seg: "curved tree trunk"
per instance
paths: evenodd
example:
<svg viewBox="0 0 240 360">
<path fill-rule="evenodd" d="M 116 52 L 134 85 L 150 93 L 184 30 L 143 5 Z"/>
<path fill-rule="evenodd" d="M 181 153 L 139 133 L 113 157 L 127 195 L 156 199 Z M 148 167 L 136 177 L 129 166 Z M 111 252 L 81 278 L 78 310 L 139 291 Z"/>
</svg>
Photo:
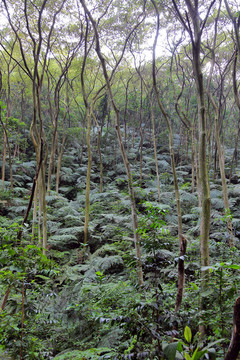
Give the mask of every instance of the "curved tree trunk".
<svg viewBox="0 0 240 360">
<path fill-rule="evenodd" d="M 120 147 L 122 156 L 126 171 L 128 180 L 128 187 L 131 204 L 132 216 L 134 239 L 136 253 L 137 265 L 137 269 L 139 284 L 142 285 L 143 283 L 143 276 L 141 256 L 140 241 L 140 237 L 138 231 L 138 223 L 136 207 L 135 196 L 133 186 L 132 175 L 127 155 L 125 150 L 121 133 L 120 125 L 120 121 L 119 110 L 116 105 L 112 91 L 112 89 L 107 71 L 105 60 L 101 52 L 100 45 L 99 36 L 97 26 L 91 14 L 86 5 L 84 0 L 80 0 L 83 7 L 93 26 L 96 40 L 96 51 L 102 66 L 103 72 L 109 95 L 113 109 L 115 113 L 116 118 L 115 125 L 117 135 Z"/>
<path fill-rule="evenodd" d="M 175 305 L 175 311 L 179 310 L 181 305 L 183 294 L 185 278 L 184 271 L 184 257 L 186 250 L 186 246 L 187 244 L 182 232 L 182 224 L 181 205 L 178 184 L 175 162 L 174 150 L 173 145 L 173 136 L 171 123 L 167 113 L 166 112 L 160 99 L 159 91 L 157 86 L 155 58 L 156 48 L 160 25 L 159 20 L 159 12 L 155 0 L 151 0 L 155 10 L 157 17 L 157 25 L 155 38 L 153 48 L 153 56 L 152 71 L 153 85 L 160 110 L 166 122 L 168 128 L 169 138 L 169 149 L 170 153 L 174 184 L 176 202 L 177 206 L 178 224 L 178 231 L 179 247 L 180 255 L 179 253 L 178 272 L 178 287 L 176 300 Z"/>
</svg>

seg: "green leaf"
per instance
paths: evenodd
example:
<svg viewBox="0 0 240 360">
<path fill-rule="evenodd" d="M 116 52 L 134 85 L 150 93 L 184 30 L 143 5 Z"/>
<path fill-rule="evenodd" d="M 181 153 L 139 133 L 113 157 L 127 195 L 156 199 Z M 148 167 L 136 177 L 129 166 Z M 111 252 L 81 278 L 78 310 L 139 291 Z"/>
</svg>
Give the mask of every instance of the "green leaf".
<svg viewBox="0 0 240 360">
<path fill-rule="evenodd" d="M 187 360 L 191 360 L 191 358 L 189 354 L 185 353 L 184 356 L 185 354 L 185 359 Z"/>
<path fill-rule="evenodd" d="M 214 293 L 214 289 L 212 288 L 213 289 L 209 289 L 201 293 L 202 298 L 203 297 L 207 297 L 213 293 Z"/>
<path fill-rule="evenodd" d="M 229 268 L 232 269 L 240 269 L 240 265 L 233 264 L 233 265 L 226 266 Z"/>
<path fill-rule="evenodd" d="M 178 342 L 175 342 L 171 343 L 167 345 L 163 348 L 163 351 L 168 360 L 175 360 L 177 348 L 178 346 Z"/>
<path fill-rule="evenodd" d="M 216 359 L 216 350 L 213 348 L 209 348 L 206 352 L 210 354 L 211 354 L 211 359 L 214 360 Z"/>
<path fill-rule="evenodd" d="M 197 347 L 197 348 L 194 352 L 192 358 L 192 360 L 199 360 L 202 356 L 203 355 L 208 352 L 206 350 L 202 351 L 198 351 L 199 347 Z"/>
<path fill-rule="evenodd" d="M 191 329 L 187 326 L 186 325 L 184 332 L 184 336 L 187 342 L 190 343 L 192 339 L 192 334 Z"/>
<path fill-rule="evenodd" d="M 41 275 L 37 275 L 35 276 L 44 280 L 49 280 L 49 277 L 48 277 Z"/>
<path fill-rule="evenodd" d="M 177 347 L 177 351 L 181 353 L 183 352 L 183 346 L 181 345 L 185 345 L 183 342 L 179 341 Z"/>
<path fill-rule="evenodd" d="M 194 290 L 198 290 L 199 289 L 197 285 L 194 283 L 190 282 L 190 284 L 193 288 Z"/>
<path fill-rule="evenodd" d="M 202 271 L 212 270 L 213 268 L 213 266 L 202 266 L 201 268 L 201 272 Z"/>
<path fill-rule="evenodd" d="M 10 326 L 15 330 L 18 331 L 22 330 L 16 325 L 14 324 Z"/>
<path fill-rule="evenodd" d="M 225 341 L 225 339 L 223 338 L 218 340 L 217 340 L 209 344 L 203 348 L 203 352 L 205 350 L 209 351 L 211 349 L 212 352 L 212 346 L 213 346 L 223 341 Z"/>
</svg>

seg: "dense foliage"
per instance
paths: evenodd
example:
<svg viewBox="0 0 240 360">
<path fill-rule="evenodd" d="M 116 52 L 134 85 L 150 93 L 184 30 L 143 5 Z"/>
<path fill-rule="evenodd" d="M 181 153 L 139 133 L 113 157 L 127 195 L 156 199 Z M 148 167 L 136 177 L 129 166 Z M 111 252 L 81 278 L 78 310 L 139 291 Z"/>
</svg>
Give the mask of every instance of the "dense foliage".
<svg viewBox="0 0 240 360">
<path fill-rule="evenodd" d="M 176 290 L 178 251 L 177 228 L 174 198 L 171 184 L 164 180 L 161 186 L 162 203 L 158 203 L 154 187 L 155 175 L 150 173 L 147 165 L 151 157 L 151 150 L 147 146 L 144 150 L 147 171 L 144 175 L 144 188 L 139 186 L 136 178 L 135 186 L 138 208 L 140 214 L 139 231 L 142 236 L 143 263 L 145 283 L 143 287 L 136 286 L 135 260 L 131 235 L 131 223 L 128 197 L 126 193 L 126 183 L 120 167 L 106 176 L 104 193 L 98 193 L 97 163 L 92 166 L 96 175 L 91 184 L 90 237 L 86 248 L 82 246 L 84 197 L 83 186 L 80 180 L 84 162 L 75 171 L 71 164 L 79 164 L 79 156 L 72 151 L 63 158 L 67 171 L 76 174 L 72 181 L 64 175 L 59 196 L 53 192 L 47 197 L 49 222 L 49 261 L 35 245 L 31 245 L 30 229 L 26 226 L 21 246 L 16 243 L 17 224 L 12 222 L 21 217 L 28 195 L 17 197 L 16 193 L 24 195 L 28 180 L 28 173 L 34 172 L 34 162 L 21 164 L 15 196 L 6 191 L 1 191 L 1 281 L 2 297 L 8 286 L 11 290 L 5 309 L 1 312 L 1 344 L 4 354 L 18 358 L 21 347 L 25 359 L 47 359 L 154 358 L 154 354 L 163 354 L 167 343 L 173 338 L 184 340 L 184 327 L 189 326 L 194 336 L 182 353 L 194 351 L 197 345 L 205 346 L 198 332 L 199 321 L 204 321 L 208 329 L 207 343 L 222 339 L 216 346 L 217 358 L 222 358 L 230 337 L 232 322 L 232 306 L 238 290 L 239 274 L 238 258 L 240 249 L 239 240 L 235 237 L 235 247 L 230 249 L 227 243 L 226 219 L 221 198 L 220 185 L 217 179 L 211 181 L 212 205 L 212 229 L 210 237 L 211 265 L 211 277 L 208 290 L 203 295 L 211 306 L 202 313 L 198 312 L 201 289 L 198 234 L 199 212 L 197 194 L 190 192 L 188 166 L 183 164 L 179 168 L 178 177 L 181 183 L 181 195 L 184 213 L 184 229 L 188 239 L 188 249 L 186 259 L 186 288 L 181 310 L 177 314 L 173 312 Z M 239 187 L 237 183 L 229 187 L 231 204 L 237 204 L 240 198 Z M 237 236 L 239 210 L 233 206 L 233 220 Z M 164 159 L 166 167 L 170 160 L 168 155 L 159 148 L 159 157 Z M 138 140 L 131 150 L 132 155 L 138 151 Z M 23 283 L 24 287 L 24 318 L 22 322 Z M 164 178 L 172 175 L 166 170 Z M 135 162 L 135 172 L 137 176 L 138 166 Z"/>
<path fill-rule="evenodd" d="M 0 7 L 5 18 L 0 27 L 0 124 L 1 178 L 0 203 L 0 359 L 8 360 L 158 359 L 173 360 L 224 359 L 231 337 L 234 302 L 239 295 L 240 267 L 240 169 L 238 152 L 240 104 L 238 90 L 239 68 L 239 14 L 235 1 L 195 1 L 149 1 L 78 1 L 76 5 L 70 1 L 28 1 L 2 0 Z M 203 224 L 204 186 L 210 193 L 209 219 Z M 153 61 L 147 60 L 150 40 L 155 48 Z M 160 46 L 156 41 L 159 29 L 165 32 Z M 209 255 L 204 259 L 202 245 L 206 246 Z M 202 164 L 207 170 L 207 176 L 203 178 Z M 156 50 L 161 47 L 165 49 L 156 57 Z M 194 54 L 199 44 L 199 58 Z M 181 299 L 181 284 L 185 289 Z"/>
</svg>

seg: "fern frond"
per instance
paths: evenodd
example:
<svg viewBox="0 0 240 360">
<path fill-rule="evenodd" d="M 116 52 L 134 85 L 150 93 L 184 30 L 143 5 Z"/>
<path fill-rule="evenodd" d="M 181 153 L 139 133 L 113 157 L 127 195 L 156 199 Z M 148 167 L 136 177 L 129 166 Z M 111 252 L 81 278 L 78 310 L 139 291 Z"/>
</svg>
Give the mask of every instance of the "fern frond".
<svg viewBox="0 0 240 360">
<path fill-rule="evenodd" d="M 70 227 L 58 229 L 57 234 L 58 235 L 70 235 L 77 236 L 79 234 L 83 233 L 84 229 L 84 226 L 72 226 L 74 227 Z"/>
<path fill-rule="evenodd" d="M 119 251 L 116 247 L 115 244 L 104 244 L 104 245 L 95 251 L 91 258 L 92 260 L 95 257 L 103 257 L 107 256 L 116 255 L 120 252 Z"/>
<path fill-rule="evenodd" d="M 161 172 L 171 172 L 172 170 L 171 165 L 165 160 L 161 160 L 163 159 L 159 160 L 158 161 L 158 166 Z"/>
<path fill-rule="evenodd" d="M 96 273 L 98 271 L 100 271 L 105 274 L 110 274 L 122 272 L 124 268 L 124 263 L 122 257 L 118 255 L 113 255 L 111 256 L 105 256 L 104 258 L 100 257 L 94 257 L 90 263 L 89 268 L 90 269 L 86 271 L 85 275 L 84 282 L 95 282 L 97 278 Z"/>
<path fill-rule="evenodd" d="M 70 205 L 72 204 L 69 204 L 65 206 L 60 207 L 62 208 L 57 209 L 55 213 L 57 218 L 58 217 L 64 218 L 68 216 L 68 215 L 72 215 L 76 217 L 79 216 L 79 212 Z"/>
<path fill-rule="evenodd" d="M 172 224 L 177 225 L 178 223 L 178 217 L 172 213 L 169 212 L 168 214 L 167 212 L 164 218 L 164 220 L 168 223 L 166 224 L 174 225 Z"/>
<path fill-rule="evenodd" d="M 165 192 L 161 193 L 161 201 L 165 204 L 167 203 L 168 204 L 172 202 L 175 198 L 174 192 L 172 191 L 170 192 Z"/>
<path fill-rule="evenodd" d="M 18 196 L 22 196 L 26 195 L 29 191 L 29 189 L 25 187 L 19 187 L 15 186 L 14 189 L 14 194 Z"/>
<path fill-rule="evenodd" d="M 229 196 L 234 197 L 240 197 L 240 184 L 235 185 L 233 188 L 232 187 L 229 191 Z"/>
<path fill-rule="evenodd" d="M 186 203 L 191 204 L 196 206 L 198 202 L 197 196 L 191 193 L 181 190 L 179 191 L 181 199 L 181 203 Z"/>
<path fill-rule="evenodd" d="M 211 199 L 218 198 L 222 196 L 222 192 L 219 190 L 215 188 L 211 190 L 210 193 Z"/>
<path fill-rule="evenodd" d="M 188 221 L 194 221 L 198 219 L 199 217 L 199 215 L 195 213 L 192 213 L 183 215 L 182 216 L 183 221 L 187 222 Z"/>
<path fill-rule="evenodd" d="M 60 250 L 66 250 L 66 249 L 74 247 L 79 246 L 79 242 L 76 236 L 69 234 L 65 235 L 54 235 L 50 237 L 49 236 L 48 242 L 52 247 L 57 249 Z"/>
<path fill-rule="evenodd" d="M 212 208 L 218 210 L 220 210 L 224 209 L 224 203 L 222 199 L 218 198 L 213 198 L 211 201 Z"/>
<path fill-rule="evenodd" d="M 56 231 L 60 228 L 61 224 L 60 222 L 53 221 L 49 219 L 49 215 L 48 218 L 47 224 L 48 230 L 50 233 L 51 234 L 56 233 Z"/>
</svg>

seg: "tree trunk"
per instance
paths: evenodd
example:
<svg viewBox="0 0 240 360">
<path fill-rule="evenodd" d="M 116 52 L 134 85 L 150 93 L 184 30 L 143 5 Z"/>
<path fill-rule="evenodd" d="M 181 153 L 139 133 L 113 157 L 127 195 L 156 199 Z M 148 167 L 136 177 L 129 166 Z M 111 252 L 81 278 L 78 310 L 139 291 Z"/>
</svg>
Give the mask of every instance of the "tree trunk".
<svg viewBox="0 0 240 360">
<path fill-rule="evenodd" d="M 98 32 L 96 23 L 86 5 L 84 0 L 80 0 L 82 5 L 92 24 L 94 30 L 96 41 L 96 52 L 98 56 L 102 66 L 103 72 L 109 95 L 113 109 L 115 113 L 116 118 L 115 125 L 117 135 L 120 147 L 122 156 L 126 171 L 128 180 L 128 187 L 131 204 L 132 216 L 134 239 L 136 255 L 137 263 L 137 269 L 139 284 L 142 285 L 143 283 L 143 277 L 141 256 L 140 241 L 140 237 L 138 231 L 138 224 L 135 197 L 133 186 L 132 175 L 127 155 L 124 146 L 121 133 L 120 125 L 120 121 L 119 110 L 116 105 L 112 91 L 109 77 L 107 71 L 105 60 L 101 52 Z"/>
<path fill-rule="evenodd" d="M 231 162 L 231 163 L 229 178 L 230 183 L 231 181 L 234 165 L 235 163 L 235 167 L 237 166 L 237 162 L 238 148 L 239 139 L 240 131 L 240 114 L 239 116 L 237 126 L 237 134 L 235 140 L 235 146 Z"/>
<path fill-rule="evenodd" d="M 191 151 L 191 159 L 192 175 L 192 180 L 191 184 L 192 192 L 193 194 L 195 191 L 195 146 L 194 129 L 194 124 L 191 130 L 191 146 L 192 144 Z M 197 172 L 196 175 L 197 177 Z"/>
<path fill-rule="evenodd" d="M 91 115 L 90 110 L 91 109 L 87 108 L 87 115 L 86 113 L 87 119 L 87 129 L 86 140 L 87 144 L 88 162 L 87 172 L 86 179 L 85 201 L 85 214 L 84 233 L 84 244 L 87 244 L 88 238 L 88 225 L 89 221 L 90 203 L 90 186 L 91 166 L 92 162 L 91 145 L 90 137 L 91 129 Z"/>
<path fill-rule="evenodd" d="M 152 136 L 154 151 L 155 166 L 156 170 L 157 185 L 158 199 L 158 200 L 160 204 L 161 195 L 160 186 L 159 171 L 158 166 L 157 149 L 155 133 L 155 121 L 153 107 L 153 102 L 151 99 L 150 103 L 151 113 L 152 133 Z"/>
<path fill-rule="evenodd" d="M 61 166 L 62 160 L 64 149 L 65 141 L 66 141 L 65 124 L 65 119 L 66 117 L 64 115 L 62 128 L 63 130 L 62 141 L 60 149 L 58 156 L 57 163 L 56 183 L 56 191 L 57 195 L 59 193 L 60 175 Z"/>
<path fill-rule="evenodd" d="M 233 230 L 231 218 L 230 213 L 228 195 L 227 189 L 227 185 L 225 173 L 225 167 L 224 154 L 221 143 L 220 136 L 220 114 L 222 109 L 221 102 L 221 97 L 223 89 L 224 79 L 224 74 L 221 74 L 221 80 L 219 89 L 220 95 L 219 94 L 218 106 L 210 90 L 211 81 L 216 61 L 215 58 L 215 53 L 217 33 L 217 27 L 220 13 L 221 5 L 221 1 L 220 1 L 217 15 L 215 21 L 215 28 L 212 48 L 209 48 L 212 56 L 211 63 L 208 80 L 207 92 L 210 102 L 214 109 L 215 138 L 216 140 L 217 149 L 219 164 L 222 186 L 222 190 L 225 212 L 227 219 L 227 227 L 229 234 L 229 246 L 232 247 L 234 246 L 233 234 Z"/>
<path fill-rule="evenodd" d="M 99 192 L 102 193 L 103 191 L 103 164 L 101 148 L 101 144 L 102 130 L 102 126 L 100 127 L 96 118 L 95 114 L 92 111 L 92 115 L 94 119 L 95 123 L 97 127 L 98 134 L 97 137 L 97 149 L 99 157 L 99 168 L 100 172 L 99 176 L 100 178 L 99 183 Z"/>
<path fill-rule="evenodd" d="M 56 118 L 53 124 L 54 128 L 52 133 L 51 148 L 49 160 L 48 170 L 48 174 L 47 191 L 47 195 L 50 195 L 51 187 L 51 180 L 53 168 L 54 161 L 56 149 L 57 133 L 57 121 Z"/>
<path fill-rule="evenodd" d="M 227 227 L 229 234 L 229 238 L 228 242 L 230 247 L 234 247 L 233 230 L 231 218 L 229 211 L 230 212 L 228 195 L 226 178 L 225 171 L 225 165 L 224 156 L 222 150 L 218 126 L 218 120 L 219 118 L 218 113 L 215 117 L 215 123 L 216 139 L 218 151 L 219 163 L 221 177 L 222 185 L 223 200 L 224 202 L 225 214 L 227 218 Z"/>
<path fill-rule="evenodd" d="M 229 346 L 228 351 L 224 359 L 225 360 L 235 360 L 239 357 L 238 356 L 240 349 L 240 298 L 239 296 L 235 302 L 234 306 L 233 323 L 233 327 L 231 341 Z"/>
<path fill-rule="evenodd" d="M 166 112 L 160 99 L 159 91 L 157 86 L 156 71 L 155 57 L 157 41 L 159 33 L 160 24 L 159 23 L 159 12 L 155 0 L 151 0 L 155 10 L 157 17 L 157 25 L 155 38 L 153 48 L 153 56 L 152 71 L 153 85 L 155 92 L 159 108 L 166 122 L 168 128 L 169 140 L 169 149 L 170 153 L 174 184 L 176 202 L 177 206 L 178 224 L 178 231 L 179 247 L 180 253 L 179 260 L 181 260 L 181 265 L 178 266 L 178 289 L 175 306 L 175 311 L 178 311 L 180 308 L 182 300 L 184 285 L 184 256 L 181 255 L 183 248 L 186 252 L 186 247 L 182 240 L 184 239 L 182 231 L 182 223 L 181 206 L 179 190 L 176 170 L 174 153 L 173 144 L 173 136 L 171 123 L 167 113 Z"/>
<path fill-rule="evenodd" d="M 187 17 L 188 20 L 184 19 L 180 12 L 175 0 L 172 0 L 178 18 L 181 23 L 190 36 L 192 44 L 192 58 L 193 69 L 196 87 L 198 110 L 199 142 L 199 179 L 201 206 L 200 244 L 201 266 L 209 266 L 209 242 L 210 220 L 211 201 L 210 196 L 210 188 L 208 176 L 207 151 L 207 137 L 206 114 L 204 90 L 200 53 L 201 53 L 201 35 L 206 22 L 201 20 L 199 14 L 199 4 L 196 0 L 194 3 L 190 0 L 184 0 L 188 10 Z M 208 271 L 202 271 L 201 275 L 202 279 L 202 292 L 207 288 Z M 206 307 L 206 303 L 202 297 L 200 306 L 203 311 Z M 206 20 L 210 11 L 210 10 L 214 3 L 214 0 L 208 9 L 206 9 Z M 205 327 L 201 326 L 200 330 L 202 334 L 205 332 Z"/>
</svg>

